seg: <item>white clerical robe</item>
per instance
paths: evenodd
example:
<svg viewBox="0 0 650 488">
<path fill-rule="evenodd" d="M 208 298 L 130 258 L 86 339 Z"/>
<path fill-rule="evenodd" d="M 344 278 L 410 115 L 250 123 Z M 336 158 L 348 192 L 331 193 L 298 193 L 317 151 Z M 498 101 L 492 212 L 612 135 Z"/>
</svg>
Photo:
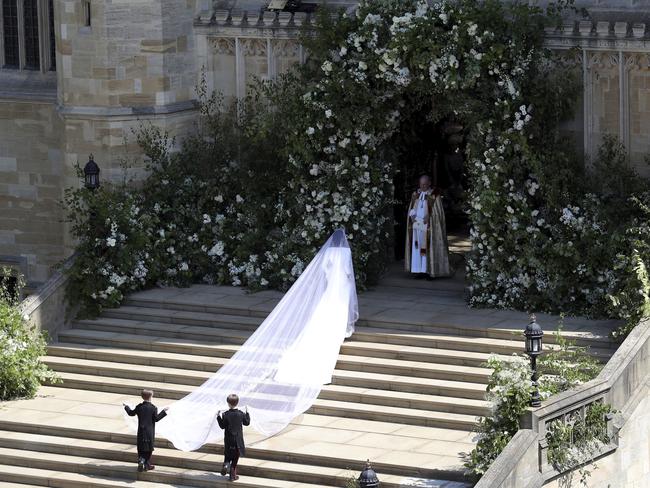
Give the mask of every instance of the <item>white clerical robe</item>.
<svg viewBox="0 0 650 488">
<path fill-rule="evenodd" d="M 413 222 L 411 250 L 411 273 L 427 273 L 427 257 L 426 252 L 421 254 L 420 250 L 422 246 L 426 249 L 427 241 L 428 219 L 428 213 L 427 196 L 429 192 L 421 192 L 415 206 L 410 212 Z"/>
</svg>

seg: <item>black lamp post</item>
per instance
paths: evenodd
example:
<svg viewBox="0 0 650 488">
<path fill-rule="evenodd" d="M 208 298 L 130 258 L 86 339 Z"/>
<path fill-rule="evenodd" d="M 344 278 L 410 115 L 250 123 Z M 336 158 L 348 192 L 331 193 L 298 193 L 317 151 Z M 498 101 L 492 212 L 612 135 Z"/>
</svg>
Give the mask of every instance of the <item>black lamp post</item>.
<svg viewBox="0 0 650 488">
<path fill-rule="evenodd" d="M 376 472 L 372 468 L 368 459 L 365 469 L 361 473 L 358 479 L 358 481 L 360 488 L 375 488 L 380 486 L 380 484 Z"/>
<path fill-rule="evenodd" d="M 97 189 L 100 185 L 99 180 L 99 176 L 100 170 L 98 166 L 94 160 L 94 156 L 90 153 L 89 160 L 84 167 L 83 172 L 84 172 L 85 184 L 86 188 L 93 190 Z"/>
<path fill-rule="evenodd" d="M 539 393 L 537 379 L 537 368 L 536 364 L 537 356 L 541 354 L 543 346 L 542 341 L 543 335 L 543 331 L 540 325 L 536 322 L 536 318 L 534 314 L 531 314 L 530 318 L 530 322 L 527 326 L 524 332 L 525 338 L 525 351 L 531 359 L 532 381 L 533 391 L 531 395 L 531 401 L 530 405 L 533 407 L 537 407 L 541 406 L 541 399 Z"/>
</svg>

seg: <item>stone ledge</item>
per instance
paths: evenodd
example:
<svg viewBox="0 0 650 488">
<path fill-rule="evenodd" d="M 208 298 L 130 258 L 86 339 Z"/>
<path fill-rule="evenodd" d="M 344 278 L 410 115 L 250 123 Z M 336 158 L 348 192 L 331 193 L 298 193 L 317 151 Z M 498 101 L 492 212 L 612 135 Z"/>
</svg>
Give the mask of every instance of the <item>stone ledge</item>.
<svg viewBox="0 0 650 488">
<path fill-rule="evenodd" d="M 71 317 L 73 309 L 68 309 L 68 305 L 65 294 L 67 279 L 65 272 L 72 264 L 75 257 L 74 255 L 65 261 L 61 270 L 55 272 L 51 278 L 47 281 L 33 294 L 25 298 L 20 304 L 20 308 L 30 326 L 42 332 L 48 333 L 48 340 L 56 340 L 59 332 L 65 329 L 69 324 L 68 319 Z"/>
<path fill-rule="evenodd" d="M 173 114 L 181 112 L 197 110 L 198 106 L 196 100 L 190 100 L 183 102 L 178 102 L 165 105 L 153 106 L 112 107 L 98 107 L 89 106 L 83 107 L 71 106 L 59 106 L 59 112 L 62 116 L 97 117 L 122 117 L 127 116 L 158 115 Z"/>
<path fill-rule="evenodd" d="M 42 73 L 35 71 L 24 71 L 0 69 L 0 99 L 25 100 L 33 101 L 56 102 L 57 98 L 57 78 L 55 72 Z"/>
</svg>

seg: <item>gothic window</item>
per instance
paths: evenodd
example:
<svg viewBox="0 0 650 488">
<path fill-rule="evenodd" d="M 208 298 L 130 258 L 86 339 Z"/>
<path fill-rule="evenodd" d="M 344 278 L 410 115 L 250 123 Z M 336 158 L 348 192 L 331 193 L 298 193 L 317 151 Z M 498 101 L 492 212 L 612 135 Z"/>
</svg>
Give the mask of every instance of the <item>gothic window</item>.
<svg viewBox="0 0 650 488">
<path fill-rule="evenodd" d="M 0 12 L 2 16 L 0 23 L 0 68 L 8 69 L 35 70 L 43 72 L 56 69 L 55 56 L 54 13 L 53 0 L 0 0 Z"/>
<path fill-rule="evenodd" d="M 84 26 L 89 27 L 91 26 L 91 8 L 90 1 L 86 0 L 82 2 L 84 21 Z"/>
<path fill-rule="evenodd" d="M 10 68 L 19 68 L 19 45 L 17 4 L 17 0 L 3 0 L 2 5 L 2 20 L 4 48 L 4 66 Z"/>
<path fill-rule="evenodd" d="M 49 0 L 48 3 L 49 30 L 50 44 L 50 70 L 56 70 L 56 49 L 55 42 L 54 19 L 54 13 L 53 0 Z"/>
<path fill-rule="evenodd" d="M 24 4 L 24 19 L 25 41 L 25 69 L 40 69 L 39 48 L 39 37 L 37 4 L 37 0 L 23 0 Z"/>
</svg>

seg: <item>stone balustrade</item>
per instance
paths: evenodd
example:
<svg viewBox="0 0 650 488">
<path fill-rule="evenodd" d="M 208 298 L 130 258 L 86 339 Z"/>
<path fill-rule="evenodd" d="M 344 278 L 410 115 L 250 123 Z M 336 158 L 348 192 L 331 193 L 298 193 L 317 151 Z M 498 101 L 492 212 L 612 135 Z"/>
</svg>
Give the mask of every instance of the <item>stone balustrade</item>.
<svg viewBox="0 0 650 488">
<path fill-rule="evenodd" d="M 650 50 L 650 33 L 645 23 L 635 23 L 619 21 L 593 21 L 589 20 L 573 21 L 565 21 L 560 27 L 547 27 L 545 31 L 546 43 L 550 48 L 568 48 L 577 47 L 592 50 L 645 52 Z"/>
<path fill-rule="evenodd" d="M 20 305 L 21 311 L 26 318 L 28 324 L 38 330 L 47 334 L 49 342 L 57 340 L 58 333 L 67 328 L 75 310 L 69 309 L 65 294 L 67 277 L 63 271 L 57 271 L 41 286 L 37 289 L 35 293 L 31 294 L 24 299 Z M 64 270 L 71 265 L 73 258 L 70 258 L 64 266 Z"/>
<path fill-rule="evenodd" d="M 311 15 L 304 12 L 278 12 L 266 10 L 254 11 L 249 11 L 237 9 L 229 10 L 216 10 L 212 12 L 204 11 L 199 14 L 195 21 L 195 26 L 237 27 L 242 28 L 270 29 L 285 28 L 297 28 L 311 23 Z"/>
<path fill-rule="evenodd" d="M 552 422 L 566 420 L 575 415 L 584 415 L 586 408 L 597 402 L 605 402 L 621 413 L 616 422 L 614 416 L 607 416 L 607 428 L 610 441 L 594 456 L 599 458 L 613 455 L 619 447 L 619 431 L 640 415 L 637 408 L 644 399 L 650 374 L 650 320 L 646 320 L 638 325 L 630 334 L 605 366 L 597 378 L 579 387 L 554 396 L 544 402 L 542 406 L 536 409 L 530 409 L 521 420 L 521 428 L 479 482 L 475 488 L 515 488 L 519 487 L 536 488 L 548 484 L 563 474 L 557 471 L 548 461 L 548 446 L 545 433 Z M 626 446 L 628 450 L 634 446 Z"/>
</svg>

